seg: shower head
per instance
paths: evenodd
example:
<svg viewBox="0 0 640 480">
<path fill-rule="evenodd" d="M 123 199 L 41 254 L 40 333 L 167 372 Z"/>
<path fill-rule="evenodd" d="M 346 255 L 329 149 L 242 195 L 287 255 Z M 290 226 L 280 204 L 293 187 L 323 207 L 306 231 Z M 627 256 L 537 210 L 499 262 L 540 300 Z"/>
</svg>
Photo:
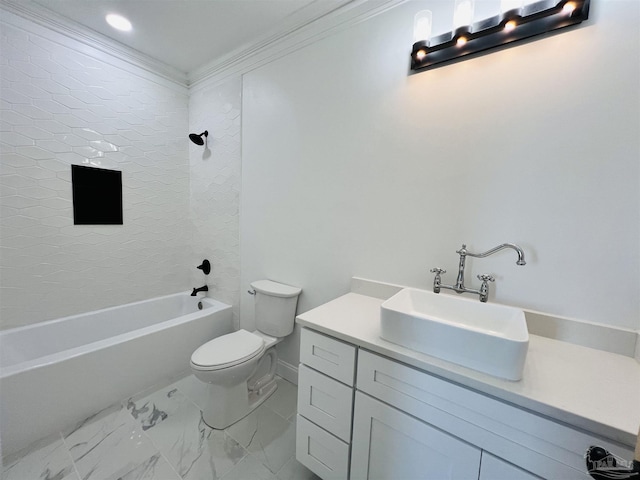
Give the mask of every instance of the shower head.
<svg viewBox="0 0 640 480">
<path fill-rule="evenodd" d="M 200 134 L 191 133 L 189 136 L 190 140 L 197 145 L 204 145 L 205 141 L 204 139 L 209 136 L 208 135 L 208 131 L 205 130 L 205 131 Z"/>
</svg>

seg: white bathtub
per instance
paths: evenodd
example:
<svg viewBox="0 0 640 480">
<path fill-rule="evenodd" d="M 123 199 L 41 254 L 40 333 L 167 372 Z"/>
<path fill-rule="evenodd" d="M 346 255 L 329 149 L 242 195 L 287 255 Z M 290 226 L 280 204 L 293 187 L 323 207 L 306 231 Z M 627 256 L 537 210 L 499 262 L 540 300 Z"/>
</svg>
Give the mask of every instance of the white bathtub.
<svg viewBox="0 0 640 480">
<path fill-rule="evenodd" d="M 0 332 L 0 444 L 4 455 L 12 453 L 47 435 L 57 432 L 112 404 L 168 378 L 189 370 L 190 356 L 197 347 L 209 340 L 233 331 L 231 307 L 213 299 L 192 297 L 187 293 L 179 293 Z"/>
</svg>

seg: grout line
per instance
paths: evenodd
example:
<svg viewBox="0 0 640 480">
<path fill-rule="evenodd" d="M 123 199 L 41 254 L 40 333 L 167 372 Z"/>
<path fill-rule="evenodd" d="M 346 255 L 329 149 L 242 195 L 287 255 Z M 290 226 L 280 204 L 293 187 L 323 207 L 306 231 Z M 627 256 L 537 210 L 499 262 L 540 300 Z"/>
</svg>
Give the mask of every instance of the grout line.
<svg viewBox="0 0 640 480">
<path fill-rule="evenodd" d="M 132 412 L 127 408 L 127 404 L 124 402 L 127 402 L 129 398 L 135 398 L 134 396 L 130 396 L 122 400 L 123 407 L 127 412 L 135 424 L 139 427 L 142 434 L 150 443 L 154 448 L 161 458 L 163 458 L 169 466 L 172 471 L 176 474 L 176 478 L 181 479 L 183 478 L 179 473 L 174 466 L 165 455 L 163 451 L 157 446 L 152 438 L 146 432 L 141 422 L 133 416 Z M 154 391 L 148 391 L 150 389 L 146 389 L 148 392 L 146 396 L 151 395 L 163 389 L 172 385 L 173 384 L 168 384 L 160 387 Z M 183 394 L 188 400 L 190 398 Z M 176 390 L 180 390 L 176 388 Z"/>
<path fill-rule="evenodd" d="M 63 431 L 59 432 L 63 445 L 70 460 L 74 471 L 76 473 L 78 480 L 82 480 L 82 478 L 79 473 L 77 466 L 71 454 L 70 449 L 62 432 Z"/>
<path fill-rule="evenodd" d="M 160 457 L 164 459 L 171 470 L 176 474 L 176 478 L 181 479 L 183 478 L 177 471 L 173 465 L 161 450 L 158 450 Z M 154 446 L 155 448 L 155 444 L 152 443 Z"/>
<path fill-rule="evenodd" d="M 149 441 L 156 451 L 156 453 L 160 455 L 160 457 L 164 459 L 169 466 L 171 470 L 175 473 L 178 480 L 183 478 L 177 471 L 174 466 L 165 455 L 163 451 L 157 446 L 151 437 L 147 434 L 139 420 L 133 417 L 132 413 L 125 407 L 131 419 L 135 422 L 136 426 L 140 428 L 140 431 L 145 438 Z"/>
</svg>

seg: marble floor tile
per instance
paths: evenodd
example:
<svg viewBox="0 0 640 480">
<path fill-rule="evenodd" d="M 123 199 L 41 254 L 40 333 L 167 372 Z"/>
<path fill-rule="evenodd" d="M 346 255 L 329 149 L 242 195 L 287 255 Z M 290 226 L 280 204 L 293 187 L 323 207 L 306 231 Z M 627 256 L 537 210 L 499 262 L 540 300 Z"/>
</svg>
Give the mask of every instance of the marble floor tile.
<svg viewBox="0 0 640 480">
<path fill-rule="evenodd" d="M 121 471 L 117 472 L 106 480 L 181 480 L 181 478 L 161 455 L 159 452 L 150 457 L 144 462 L 131 470 L 126 467 Z"/>
<path fill-rule="evenodd" d="M 24 449 L 3 459 L 2 464 L 2 472 L 1 479 L 6 480 L 21 480 L 30 479 L 53 480 L 79 480 L 70 456 L 60 434 L 57 434 L 39 441 Z"/>
<path fill-rule="evenodd" d="M 283 418 L 264 405 L 263 405 L 247 416 L 227 429 L 227 433 L 235 439 L 272 472 L 276 473 L 295 453 L 295 421 L 288 421 Z"/>
<path fill-rule="evenodd" d="M 288 419 L 295 415 L 297 410 L 297 387 L 281 377 L 276 377 L 276 381 L 278 385 L 277 390 L 272 394 L 270 398 L 265 401 L 266 406 L 277 413 L 284 418 Z"/>
<path fill-rule="evenodd" d="M 209 400 L 208 394 L 209 390 L 207 384 L 197 379 L 194 375 L 190 374 L 174 383 L 174 386 L 181 392 L 202 409 L 203 407 Z"/>
<path fill-rule="evenodd" d="M 258 460 L 250 455 L 249 455 L 232 470 L 228 474 L 224 476 L 222 480 L 277 480 L 274 474 Z"/>
<path fill-rule="evenodd" d="M 281 469 L 276 476 L 278 480 L 321 480 L 321 478 L 316 475 L 295 459 L 293 456 Z"/>
<path fill-rule="evenodd" d="M 79 474 L 83 480 L 91 480 L 108 478 L 118 472 L 127 472 L 133 470 L 158 452 L 151 442 L 143 433 L 142 429 L 133 419 L 127 410 L 119 404 L 85 420 L 64 435 L 64 439 Z"/>
<path fill-rule="evenodd" d="M 241 480 L 318 480 L 318 478 L 295 460 L 295 417 L 297 398 L 297 387 L 278 376 L 278 389 L 263 405 L 239 422 L 223 431 L 209 428 L 203 421 L 200 407 L 209 401 L 207 386 L 192 375 L 188 375 L 175 381 L 168 380 L 159 385 L 100 412 L 66 431 L 38 442 L 27 449 L 3 459 L 2 480 Z"/>
<path fill-rule="evenodd" d="M 248 456 L 246 450 L 242 447 L 232 438 L 223 431 L 210 429 L 205 425 L 205 440 L 201 456 L 194 462 L 190 471 L 183 476 L 184 480 L 195 480 L 204 479 L 209 480 L 221 478 L 229 472 L 236 468 L 239 463 Z"/>
<path fill-rule="evenodd" d="M 247 455 L 245 449 L 223 431 L 217 431 L 210 428 L 203 421 L 200 409 L 178 390 L 165 390 L 134 403 L 135 410 L 141 410 L 140 405 L 156 406 L 137 416 L 138 420 L 149 427 L 144 431 L 166 458 L 179 475 L 185 479 L 197 479 L 201 478 L 218 479 L 228 472 Z M 154 422 L 147 421 L 155 417 L 163 420 Z M 152 413 L 154 410 L 163 413 L 160 417 Z"/>
<path fill-rule="evenodd" d="M 126 401 L 126 408 L 132 416 L 141 426 L 145 431 L 153 427 L 166 419 L 186 404 L 190 406 L 193 405 L 191 401 L 177 389 L 174 384 L 160 389 L 152 393 L 130 398 Z"/>
</svg>

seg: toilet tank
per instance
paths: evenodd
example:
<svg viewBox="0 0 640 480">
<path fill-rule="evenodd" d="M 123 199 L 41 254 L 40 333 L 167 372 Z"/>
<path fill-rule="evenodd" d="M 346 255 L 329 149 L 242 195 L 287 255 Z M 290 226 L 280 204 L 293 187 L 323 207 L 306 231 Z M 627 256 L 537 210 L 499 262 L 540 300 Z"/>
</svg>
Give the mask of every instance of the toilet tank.
<svg viewBox="0 0 640 480">
<path fill-rule="evenodd" d="M 257 330 L 271 336 L 278 337 L 284 337 L 293 332 L 298 297 L 301 292 L 300 288 L 294 287 L 269 280 L 261 280 L 251 283 L 251 287 L 255 290 L 255 320 Z"/>
</svg>

